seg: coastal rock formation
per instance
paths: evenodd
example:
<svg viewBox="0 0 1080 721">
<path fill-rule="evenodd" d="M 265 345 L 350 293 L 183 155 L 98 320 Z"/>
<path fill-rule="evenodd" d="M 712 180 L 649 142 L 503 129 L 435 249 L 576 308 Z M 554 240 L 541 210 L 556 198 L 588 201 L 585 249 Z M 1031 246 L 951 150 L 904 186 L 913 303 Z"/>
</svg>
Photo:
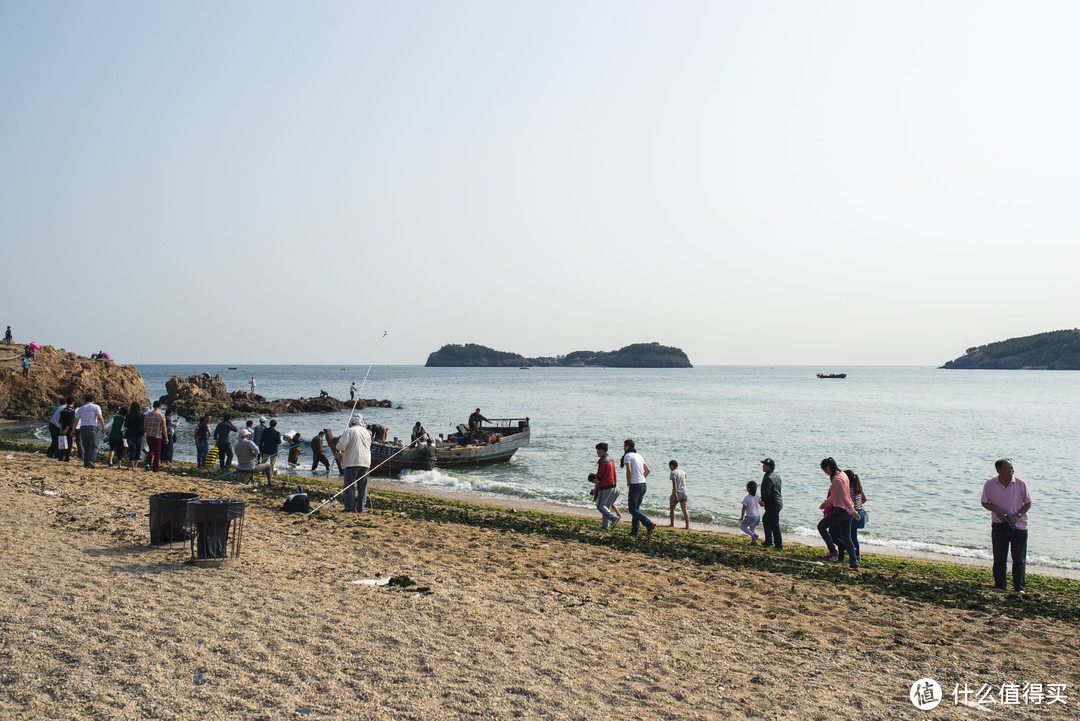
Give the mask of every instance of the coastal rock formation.
<svg viewBox="0 0 1080 721">
<path fill-rule="evenodd" d="M 1049 370 L 1080 370 L 1080 329 L 1049 332 L 968 348 L 964 355 L 943 365 L 942 369 L 1026 369 Z"/>
<path fill-rule="evenodd" d="M 26 347 L 20 344 L 9 346 L 0 345 L 0 415 L 9 419 L 34 420 L 48 420 L 52 410 L 64 397 L 73 396 L 80 404 L 86 395 L 92 394 L 103 408 L 126 406 L 134 401 L 143 406 L 149 405 L 147 390 L 138 369 L 133 366 L 122 366 L 111 360 L 95 360 L 47 345 L 36 351 L 36 359 L 32 361 L 28 380 L 21 377 L 21 359 Z"/>
<path fill-rule="evenodd" d="M 264 396 L 243 391 L 228 392 L 224 382 L 220 377 L 204 374 L 188 377 L 172 376 L 166 383 L 166 394 L 160 397 L 161 403 L 188 420 L 195 420 L 204 413 L 209 413 L 215 418 L 227 412 L 235 416 L 250 415 L 280 415 L 290 413 L 313 413 L 338 412 L 352 408 L 352 401 L 343 401 L 332 397 L 267 400 Z M 388 400 L 360 399 L 356 404 L 357 409 L 369 407 L 392 408 L 393 404 Z"/>
<path fill-rule="evenodd" d="M 478 344 L 448 344 L 430 354 L 425 367 L 509 367 L 532 366 L 558 366 L 571 367 L 594 366 L 630 368 L 688 368 L 692 366 L 685 352 L 678 348 L 666 346 L 654 342 L 633 344 L 612 352 L 592 351 L 576 351 L 559 358 L 545 357 L 527 358 L 519 354 L 499 351 Z"/>
</svg>

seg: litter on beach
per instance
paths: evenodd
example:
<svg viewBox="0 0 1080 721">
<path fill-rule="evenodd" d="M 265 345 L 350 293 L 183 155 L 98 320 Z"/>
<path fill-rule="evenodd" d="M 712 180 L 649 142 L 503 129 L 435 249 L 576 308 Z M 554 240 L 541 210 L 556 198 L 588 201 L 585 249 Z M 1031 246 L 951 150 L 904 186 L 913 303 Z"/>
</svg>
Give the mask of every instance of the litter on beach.
<svg viewBox="0 0 1080 721">
<path fill-rule="evenodd" d="M 385 578 L 358 580 L 351 581 L 351 584 L 360 585 L 385 586 L 389 584 L 390 580 L 390 576 Z"/>
<path fill-rule="evenodd" d="M 47 495 L 54 496 L 59 495 L 57 491 L 48 490 L 44 490 L 42 494 Z"/>
</svg>

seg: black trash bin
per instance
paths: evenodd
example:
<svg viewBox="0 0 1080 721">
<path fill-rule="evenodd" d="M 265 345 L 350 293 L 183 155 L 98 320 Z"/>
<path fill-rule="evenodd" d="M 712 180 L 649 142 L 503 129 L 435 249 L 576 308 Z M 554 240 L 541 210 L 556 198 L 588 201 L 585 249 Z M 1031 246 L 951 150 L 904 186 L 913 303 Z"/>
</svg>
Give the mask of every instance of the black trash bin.
<svg viewBox="0 0 1080 721">
<path fill-rule="evenodd" d="M 185 543 L 191 536 L 191 530 L 186 521 L 187 503 L 200 499 L 198 495 L 191 493 L 167 492 L 151 495 L 149 499 L 149 516 L 150 544 L 154 546 L 172 545 L 174 543 Z"/>
<path fill-rule="evenodd" d="M 192 554 L 190 561 L 194 565 L 213 566 L 227 566 L 239 563 L 244 515 L 246 500 L 197 500 L 187 504 L 187 523 L 195 529 L 191 544 Z"/>
</svg>

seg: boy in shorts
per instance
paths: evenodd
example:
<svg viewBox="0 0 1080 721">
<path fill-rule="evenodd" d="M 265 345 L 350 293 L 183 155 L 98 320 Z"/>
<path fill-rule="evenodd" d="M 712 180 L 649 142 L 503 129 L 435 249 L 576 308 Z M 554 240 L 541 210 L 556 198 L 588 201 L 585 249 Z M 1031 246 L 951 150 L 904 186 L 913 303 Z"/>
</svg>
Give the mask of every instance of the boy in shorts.
<svg viewBox="0 0 1080 721">
<path fill-rule="evenodd" d="M 670 510 L 669 516 L 670 518 L 669 527 L 674 527 L 675 523 L 675 507 L 680 504 L 686 530 L 690 530 L 690 524 L 687 509 L 687 495 L 685 489 L 685 482 L 686 476 L 685 472 L 678 468 L 678 464 L 676 460 L 669 461 L 670 477 L 672 484 L 672 492 L 669 498 Z"/>
</svg>

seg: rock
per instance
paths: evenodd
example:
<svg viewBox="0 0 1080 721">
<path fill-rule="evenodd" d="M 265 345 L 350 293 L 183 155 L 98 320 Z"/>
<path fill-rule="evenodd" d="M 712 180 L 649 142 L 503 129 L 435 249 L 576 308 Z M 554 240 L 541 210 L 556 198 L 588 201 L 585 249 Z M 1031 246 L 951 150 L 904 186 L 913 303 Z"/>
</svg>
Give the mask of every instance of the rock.
<svg viewBox="0 0 1080 721">
<path fill-rule="evenodd" d="M 160 397 L 162 404 L 188 420 L 194 420 L 207 413 L 216 418 L 227 412 L 234 416 L 262 415 L 275 416 L 291 413 L 315 413 L 338 412 L 352 408 L 352 402 L 330 397 L 267 400 L 264 396 L 243 391 L 228 392 L 224 383 L 219 376 L 212 377 L 205 373 L 185 379 L 175 375 L 166 382 L 166 394 Z M 361 399 L 356 403 L 357 410 L 369 407 L 392 408 L 393 404 L 389 400 Z"/>
<path fill-rule="evenodd" d="M 105 411 L 120 406 L 128 407 L 133 400 L 144 407 L 149 405 L 148 394 L 141 375 L 136 367 L 119 365 L 112 360 L 95 360 L 47 345 L 36 352 L 36 360 L 32 360 L 29 380 L 21 377 L 21 361 L 25 346 L 13 343 L 8 357 L 0 357 L 0 415 L 9 419 L 34 420 L 47 420 L 53 408 L 69 395 L 81 403 L 86 395 L 92 395 Z M 0 355 L 9 350 L 4 346 L 0 346 Z"/>
</svg>

